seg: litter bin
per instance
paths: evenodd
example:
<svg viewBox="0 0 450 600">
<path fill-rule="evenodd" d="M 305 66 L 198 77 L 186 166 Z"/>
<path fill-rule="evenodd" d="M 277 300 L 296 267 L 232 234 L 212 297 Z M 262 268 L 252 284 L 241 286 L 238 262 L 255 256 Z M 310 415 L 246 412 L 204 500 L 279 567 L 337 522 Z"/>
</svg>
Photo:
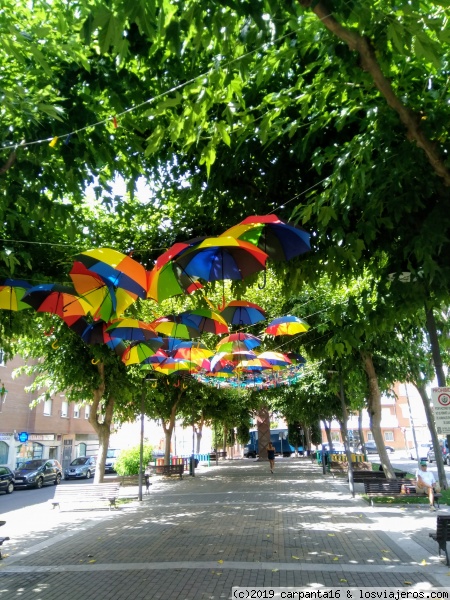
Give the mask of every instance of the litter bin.
<svg viewBox="0 0 450 600">
<path fill-rule="evenodd" d="M 189 465 L 189 475 L 191 476 L 195 476 L 195 469 L 198 465 L 199 460 L 192 455 L 190 458 Z"/>
</svg>

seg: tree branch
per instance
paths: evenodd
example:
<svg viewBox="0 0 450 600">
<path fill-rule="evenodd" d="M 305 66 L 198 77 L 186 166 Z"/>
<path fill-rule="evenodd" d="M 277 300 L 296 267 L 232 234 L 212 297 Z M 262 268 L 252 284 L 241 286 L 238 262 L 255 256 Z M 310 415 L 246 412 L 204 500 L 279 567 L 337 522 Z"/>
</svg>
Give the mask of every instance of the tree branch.
<svg viewBox="0 0 450 600">
<path fill-rule="evenodd" d="M 450 186 L 450 174 L 437 148 L 436 144 L 427 137 L 420 126 L 420 117 L 404 105 L 395 93 L 389 80 L 383 73 L 376 58 L 374 50 L 369 40 L 360 34 L 341 25 L 333 16 L 321 0 L 312 7 L 312 0 L 298 0 L 301 5 L 312 10 L 328 30 L 347 44 L 350 50 L 358 52 L 360 56 L 362 68 L 370 74 L 377 88 L 391 108 L 396 111 L 406 130 L 406 136 L 409 141 L 413 142 L 424 151 L 431 165 L 438 176 L 442 178 L 446 186 Z"/>
</svg>

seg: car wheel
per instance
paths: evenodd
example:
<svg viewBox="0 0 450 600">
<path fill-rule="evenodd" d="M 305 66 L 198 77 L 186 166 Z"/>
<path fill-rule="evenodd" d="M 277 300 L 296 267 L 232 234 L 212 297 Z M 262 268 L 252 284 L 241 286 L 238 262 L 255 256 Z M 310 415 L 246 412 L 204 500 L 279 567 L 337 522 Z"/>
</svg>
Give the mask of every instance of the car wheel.
<svg viewBox="0 0 450 600">
<path fill-rule="evenodd" d="M 61 480 L 61 474 L 58 473 L 56 476 L 54 483 L 55 486 L 60 484 Z"/>
<path fill-rule="evenodd" d="M 43 487 L 43 479 L 40 477 L 36 480 L 35 486 L 38 490 L 39 489 Z"/>
<path fill-rule="evenodd" d="M 8 487 L 7 485 L 6 492 L 7 494 L 11 494 L 14 490 L 14 486 L 12 482 L 9 482 Z"/>
<path fill-rule="evenodd" d="M 91 477 L 91 473 L 89 469 L 86 473 L 86 479 L 89 479 Z"/>
</svg>

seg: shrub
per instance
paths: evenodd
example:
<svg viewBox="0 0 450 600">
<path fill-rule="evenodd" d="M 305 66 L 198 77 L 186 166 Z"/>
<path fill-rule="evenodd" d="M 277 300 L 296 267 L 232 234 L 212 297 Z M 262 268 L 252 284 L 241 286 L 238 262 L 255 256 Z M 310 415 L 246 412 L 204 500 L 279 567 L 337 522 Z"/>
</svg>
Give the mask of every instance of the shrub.
<svg viewBox="0 0 450 600">
<path fill-rule="evenodd" d="M 118 475 L 139 475 L 140 455 L 140 446 L 136 446 L 134 447 L 120 452 L 115 465 L 115 469 Z M 144 469 L 153 457 L 152 455 L 153 447 L 149 445 L 144 445 L 143 450 L 143 465 Z"/>
</svg>

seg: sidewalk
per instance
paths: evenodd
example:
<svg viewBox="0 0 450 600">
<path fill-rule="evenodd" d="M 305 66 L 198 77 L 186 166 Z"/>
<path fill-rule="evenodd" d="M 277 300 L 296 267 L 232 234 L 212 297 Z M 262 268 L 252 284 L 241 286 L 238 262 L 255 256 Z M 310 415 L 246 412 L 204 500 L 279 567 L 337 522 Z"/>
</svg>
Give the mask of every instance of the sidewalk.
<svg viewBox="0 0 450 600">
<path fill-rule="evenodd" d="M 449 569 L 438 555 L 438 545 L 427 535 L 436 528 L 436 513 L 431 513 L 426 505 L 372 508 L 360 498 L 350 496 L 345 480 L 322 474 L 321 468 L 306 459 L 280 459 L 272 476 L 267 463 L 248 460 L 227 461 L 198 471 L 195 478 L 187 476 L 168 480 L 153 477 L 154 484 L 141 504 L 134 502 L 116 511 L 50 512 L 44 517 L 52 522 L 52 536 L 45 540 L 33 543 L 4 526 L 1 533 L 15 539 L 5 543 L 4 552 L 10 555 L 0 563 L 0 599 L 45 600 L 123 600 L 160 599 L 213 600 L 230 597 L 232 586 L 255 586 L 406 587 L 450 586 Z M 450 507 L 444 507 L 440 513 L 450 513 Z M 363 491 L 362 483 L 354 488 Z"/>
</svg>

